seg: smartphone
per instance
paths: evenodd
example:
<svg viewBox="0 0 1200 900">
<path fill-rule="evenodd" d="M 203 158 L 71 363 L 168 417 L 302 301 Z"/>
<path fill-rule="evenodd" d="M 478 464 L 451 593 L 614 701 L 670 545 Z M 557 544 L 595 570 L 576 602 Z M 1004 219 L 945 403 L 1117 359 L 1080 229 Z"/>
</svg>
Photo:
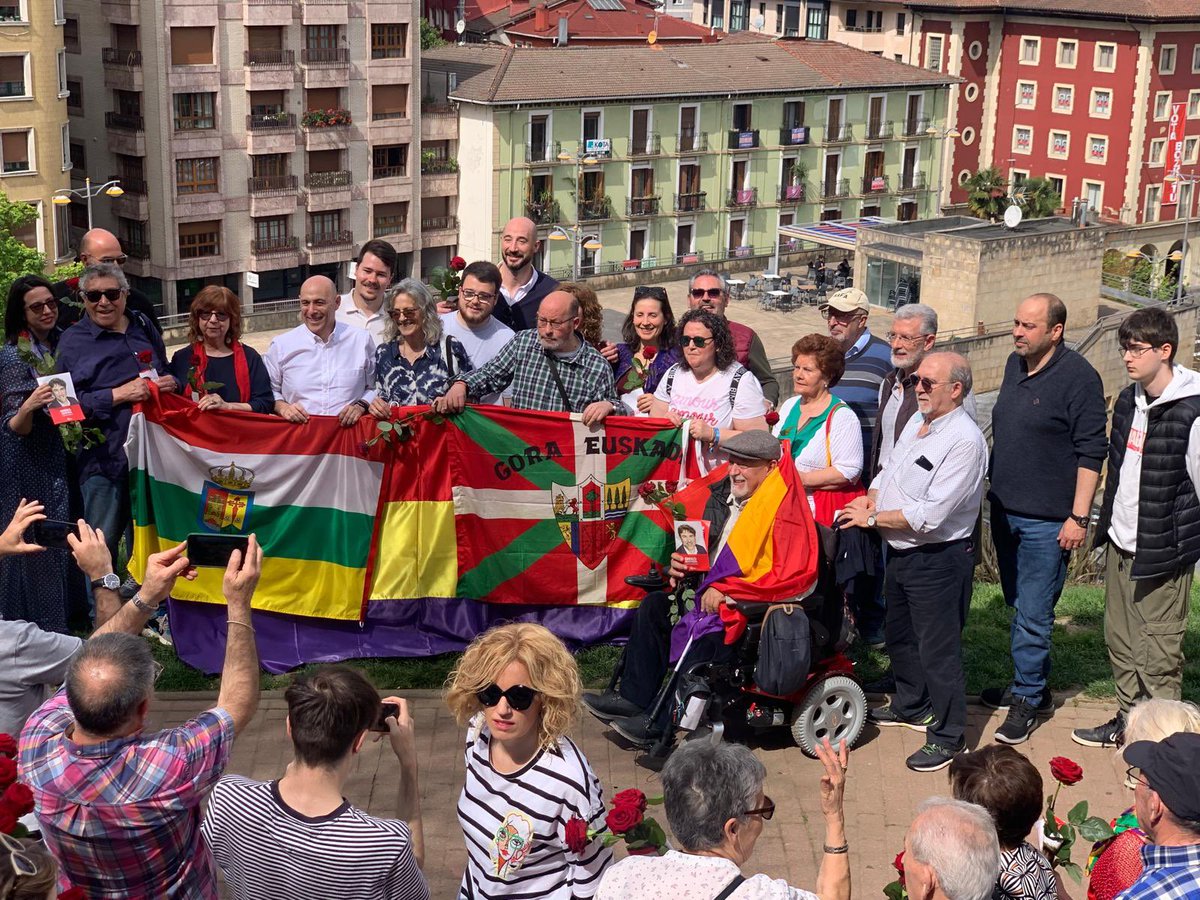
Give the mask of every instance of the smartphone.
<svg viewBox="0 0 1200 900">
<path fill-rule="evenodd" d="M 244 556 L 248 546 L 249 536 L 243 535 L 194 533 L 187 536 L 187 557 L 191 566 L 198 567 L 214 567 L 225 568 L 234 550 L 241 550 Z"/>
<path fill-rule="evenodd" d="M 70 534 L 78 538 L 78 529 L 76 524 L 70 522 L 46 519 L 34 523 L 32 527 L 32 542 L 43 547 L 66 550 L 71 549 L 67 539 Z"/>
<path fill-rule="evenodd" d="M 386 720 L 390 717 L 398 717 L 399 709 L 399 705 L 395 703 L 381 703 L 379 714 L 375 723 L 371 726 L 370 730 L 376 732 L 387 733 L 389 730 Z"/>
</svg>

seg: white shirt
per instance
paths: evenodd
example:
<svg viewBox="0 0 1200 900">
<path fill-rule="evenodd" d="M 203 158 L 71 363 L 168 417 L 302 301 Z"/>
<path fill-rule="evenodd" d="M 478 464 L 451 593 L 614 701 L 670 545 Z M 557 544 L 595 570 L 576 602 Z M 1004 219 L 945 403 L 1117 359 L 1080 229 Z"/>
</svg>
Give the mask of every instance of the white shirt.
<svg viewBox="0 0 1200 900">
<path fill-rule="evenodd" d="M 895 429 L 897 417 L 903 403 L 904 385 L 903 380 L 911 376 L 911 372 L 896 379 L 890 390 L 890 396 L 877 426 L 880 430 L 880 439 L 878 467 L 882 468 L 887 464 L 896 442 Z M 972 419 L 977 421 L 977 400 L 972 390 L 964 399 L 963 407 Z M 886 381 L 880 388 L 880 402 L 883 402 L 883 395 L 886 385 Z M 912 417 L 920 417 L 920 412 L 916 411 Z"/>
<path fill-rule="evenodd" d="M 353 293 L 349 292 L 340 296 L 340 303 L 335 315 L 336 321 L 344 323 L 352 327 L 363 329 L 370 333 L 376 346 L 385 342 L 384 332 L 388 321 L 388 315 L 385 310 L 386 302 L 382 302 L 378 311 L 374 313 L 366 313 L 357 306 L 353 297 Z"/>
<path fill-rule="evenodd" d="M 512 329 L 492 316 L 479 326 L 471 327 L 462 322 L 457 312 L 450 312 L 439 315 L 445 333 L 454 337 L 463 345 L 475 369 L 479 369 L 497 355 L 502 348 L 512 339 L 515 333 Z M 501 394 L 497 392 L 482 397 L 480 402 L 486 404 L 501 404 Z"/>
<path fill-rule="evenodd" d="M 811 439 L 795 459 L 795 465 L 798 472 L 810 472 L 834 466 L 851 484 L 861 476 L 863 465 L 863 447 L 859 420 L 851 408 L 843 403 Z M 778 437 L 793 408 L 801 400 L 797 395 L 787 399 L 779 409 L 780 420 L 773 429 L 774 436 Z M 826 423 L 828 427 L 828 446 L 826 442 Z"/>
<path fill-rule="evenodd" d="M 374 341 L 367 331 L 336 322 L 334 330 L 327 341 L 322 341 L 303 324 L 273 339 L 264 359 L 275 397 L 290 404 L 299 404 L 311 415 L 337 415 L 349 404 L 360 399 L 368 403 L 374 399 Z"/>
<path fill-rule="evenodd" d="M 739 873 L 738 867 L 729 859 L 688 854 L 669 849 L 663 856 L 629 856 L 610 867 L 605 873 L 595 900 L 710 900 L 721 892 Z M 749 875 L 730 896 L 731 900 L 818 900 L 817 895 L 791 886 L 781 879 L 773 879 L 764 874 Z"/>
<path fill-rule="evenodd" d="M 702 382 L 697 380 L 691 371 L 677 364 L 664 375 L 655 392 L 655 398 L 668 403 L 669 411 L 684 419 L 698 419 L 717 428 L 730 428 L 735 419 L 751 419 L 763 416 L 765 407 L 762 387 L 753 374 L 737 363 L 724 370 L 714 369 Z M 724 462 L 728 456 L 714 445 L 700 444 L 699 467 L 702 475 Z M 732 406 L 728 397 L 737 370 L 743 370 Z"/>
<path fill-rule="evenodd" d="M 510 307 L 517 305 L 533 288 L 541 274 L 533 267 L 531 276 L 527 282 L 510 295 L 506 289 L 501 284 L 500 291 L 501 295 Z"/>
<path fill-rule="evenodd" d="M 909 421 L 895 447 L 888 465 L 876 476 L 872 488 L 877 491 L 876 510 L 900 510 L 909 524 L 909 529 L 878 529 L 891 548 L 898 550 L 968 538 L 973 533 L 981 502 L 988 455 L 986 443 L 979 428 L 964 409 L 960 407 L 930 423 L 928 433 L 920 436 L 923 418 L 916 415 Z"/>
</svg>

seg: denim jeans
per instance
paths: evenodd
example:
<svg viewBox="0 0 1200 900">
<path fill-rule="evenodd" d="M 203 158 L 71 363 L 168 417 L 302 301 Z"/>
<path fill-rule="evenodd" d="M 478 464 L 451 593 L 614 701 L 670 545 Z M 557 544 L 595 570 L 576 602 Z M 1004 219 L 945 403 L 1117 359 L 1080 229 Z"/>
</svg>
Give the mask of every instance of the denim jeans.
<svg viewBox="0 0 1200 900">
<path fill-rule="evenodd" d="M 992 534 L 1005 601 L 1015 612 L 1010 631 L 1014 673 L 1012 693 L 1035 704 L 1041 700 L 1046 690 L 1050 666 L 1051 639 L 1055 608 L 1064 586 L 1070 553 L 1059 546 L 1058 535 L 1063 523 L 1059 521 L 1025 517 L 1006 512 L 998 503 L 993 502 L 991 509 Z"/>
<path fill-rule="evenodd" d="M 118 549 L 122 536 L 130 537 L 129 546 L 132 546 L 131 533 L 127 534 L 131 527 L 131 512 L 127 477 L 113 480 L 101 475 L 93 475 L 86 479 L 81 487 L 85 521 L 91 526 L 102 531 L 112 559 L 113 572 L 119 568 Z M 89 604 L 94 615 L 94 603 L 90 586 L 88 590 Z"/>
</svg>

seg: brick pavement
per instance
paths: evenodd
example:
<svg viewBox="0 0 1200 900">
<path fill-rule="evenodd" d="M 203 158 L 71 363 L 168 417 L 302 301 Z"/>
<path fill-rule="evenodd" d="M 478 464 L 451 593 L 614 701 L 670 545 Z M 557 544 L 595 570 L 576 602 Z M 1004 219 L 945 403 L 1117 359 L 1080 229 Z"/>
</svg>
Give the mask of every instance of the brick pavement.
<svg viewBox="0 0 1200 900">
<path fill-rule="evenodd" d="M 902 847 L 904 834 L 917 805 L 928 796 L 948 793 L 946 772 L 921 775 L 907 771 L 902 760 L 921 745 L 921 736 L 906 729 L 876 730 L 870 725 L 852 754 L 846 793 L 846 809 L 855 897 L 880 897 L 882 886 L 894 878 L 890 862 Z M 819 763 L 804 757 L 780 730 L 755 748 L 768 770 L 766 790 L 777 802 L 777 814 L 766 826 L 745 872 L 764 872 L 812 890 L 820 860 L 823 833 L 818 796 Z M 434 898 L 453 898 L 466 857 L 454 809 L 463 780 L 462 733 L 434 691 L 410 692 L 418 736 L 427 851 L 426 872 Z M 1121 785 L 1123 771 L 1112 751 L 1079 747 L 1068 740 L 1071 728 L 1098 723 L 1111 713 L 1107 706 L 1060 696 L 1061 707 L 1021 748 L 1049 781 L 1047 761 L 1054 755 L 1067 755 L 1084 766 L 1085 780 L 1062 793 L 1060 814 L 1085 798 L 1093 812 L 1108 818 L 1125 809 L 1131 795 Z M 236 742 L 229 771 L 265 781 L 282 774 L 291 756 L 284 730 L 286 707 L 280 691 L 266 694 L 254 721 Z M 612 741 L 597 721 L 586 714 L 574 733 L 608 792 L 637 786 L 651 795 L 658 793 L 655 774 L 635 765 L 635 753 Z M 348 800 L 382 817 L 394 814 L 397 787 L 394 759 L 383 743 L 366 745 L 346 790 Z M 180 722 L 213 703 L 213 694 L 165 694 L 157 699 L 151 718 L 155 726 Z M 978 706 L 971 706 L 967 739 L 972 747 L 990 738 L 1003 716 Z M 1074 887 L 1073 898 L 1085 896 L 1082 888 Z M 1076 861 L 1083 860 L 1083 850 L 1076 850 Z"/>
</svg>

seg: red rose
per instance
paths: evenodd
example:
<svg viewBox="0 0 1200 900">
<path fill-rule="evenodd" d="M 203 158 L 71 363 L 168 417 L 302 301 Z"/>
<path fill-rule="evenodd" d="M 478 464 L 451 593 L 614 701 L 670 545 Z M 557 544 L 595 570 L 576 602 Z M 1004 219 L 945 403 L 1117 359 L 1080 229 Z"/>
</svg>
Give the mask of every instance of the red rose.
<svg viewBox="0 0 1200 900">
<path fill-rule="evenodd" d="M 899 876 L 899 880 L 902 885 L 905 883 L 905 873 L 903 861 L 904 855 L 904 850 L 898 853 L 893 861 L 893 866 L 897 871 Z"/>
<path fill-rule="evenodd" d="M 0 758 L 0 789 L 6 788 L 16 780 L 17 774 L 17 766 L 15 760 L 5 756 Z"/>
<path fill-rule="evenodd" d="M 1070 786 L 1075 784 L 1083 779 L 1083 770 L 1076 762 L 1064 757 L 1054 757 L 1049 762 L 1051 773 L 1055 780 L 1064 785 Z"/>
<path fill-rule="evenodd" d="M 613 803 L 614 807 L 618 807 L 631 806 L 636 807 L 639 812 L 644 812 L 647 805 L 647 800 L 645 795 L 641 790 L 631 788 L 623 790 L 615 794 L 613 798 Z"/>
<path fill-rule="evenodd" d="M 141 350 L 136 353 L 137 362 L 145 368 L 152 365 L 153 359 L 152 351 L 148 350 Z"/>
<path fill-rule="evenodd" d="M 58 900 L 86 900 L 86 896 L 81 888 L 77 887 L 72 887 L 58 895 Z"/>
<path fill-rule="evenodd" d="M 26 785 L 18 782 L 10 785 L 4 793 L 2 802 L 12 809 L 15 815 L 19 817 L 33 811 L 34 805 L 33 791 Z"/>
<path fill-rule="evenodd" d="M 566 824 L 564 832 L 564 839 L 568 849 L 572 853 L 577 855 L 583 853 L 588 841 L 587 824 L 581 817 L 573 817 Z"/>
<path fill-rule="evenodd" d="M 657 354 L 657 348 L 654 346 L 645 346 L 642 350 L 642 354 L 645 360 L 648 361 L 652 360 Z"/>
<path fill-rule="evenodd" d="M 18 823 L 18 817 L 13 809 L 6 804 L 0 802 L 0 833 L 7 834 L 12 834 Z"/>
<path fill-rule="evenodd" d="M 679 483 L 675 481 L 668 481 L 664 483 L 664 489 L 670 494 L 676 493 L 679 489 Z"/>
<path fill-rule="evenodd" d="M 0 733 L 0 756 L 6 756 L 13 757 L 17 755 L 18 749 L 17 743 L 13 736 L 8 734 Z"/>
<path fill-rule="evenodd" d="M 455 256 L 450 261 L 449 266 L 452 271 L 462 271 L 466 266 L 466 260 L 459 256 Z"/>
<path fill-rule="evenodd" d="M 780 421 L 780 417 L 777 411 L 773 410 L 766 413 L 765 418 L 766 423 L 769 427 L 773 427 Z"/>
<path fill-rule="evenodd" d="M 622 835 L 642 822 L 643 818 L 642 811 L 635 806 L 616 806 L 606 814 L 606 825 L 613 834 Z"/>
</svg>

